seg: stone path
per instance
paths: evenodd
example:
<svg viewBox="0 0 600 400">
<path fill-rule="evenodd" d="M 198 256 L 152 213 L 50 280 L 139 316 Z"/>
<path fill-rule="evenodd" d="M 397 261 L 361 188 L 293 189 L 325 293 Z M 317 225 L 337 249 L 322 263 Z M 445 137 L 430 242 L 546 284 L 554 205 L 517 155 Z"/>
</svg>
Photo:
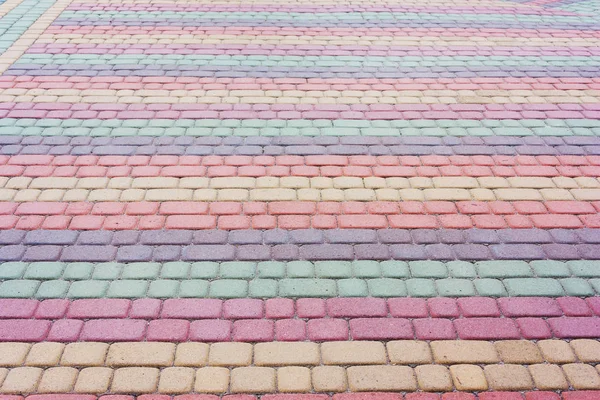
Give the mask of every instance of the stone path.
<svg viewBox="0 0 600 400">
<path fill-rule="evenodd" d="M 600 4 L 594 0 L 290 0 L 0 0 L 0 400 L 529 400 L 600 400 Z"/>
</svg>

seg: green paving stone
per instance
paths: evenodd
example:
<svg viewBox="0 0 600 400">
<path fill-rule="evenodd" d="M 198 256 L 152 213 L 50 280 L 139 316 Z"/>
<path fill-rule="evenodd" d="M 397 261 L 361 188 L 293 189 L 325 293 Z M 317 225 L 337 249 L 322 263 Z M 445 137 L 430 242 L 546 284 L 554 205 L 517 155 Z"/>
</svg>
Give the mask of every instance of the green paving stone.
<svg viewBox="0 0 600 400">
<path fill-rule="evenodd" d="M 252 279 L 255 275 L 256 267 L 256 263 L 252 262 L 223 262 L 220 266 L 220 277 L 224 279 Z"/>
<path fill-rule="evenodd" d="M 504 297 L 508 295 L 501 281 L 496 279 L 477 279 L 473 281 L 476 290 L 479 296 L 496 297 Z"/>
<path fill-rule="evenodd" d="M 446 278 L 448 275 L 447 269 L 444 263 L 437 261 L 409 261 L 409 267 L 413 278 Z"/>
<path fill-rule="evenodd" d="M 286 271 L 286 267 L 285 263 L 281 262 L 273 261 L 265 261 L 263 262 L 259 262 L 257 266 L 257 272 L 259 278 L 284 278 Z"/>
<path fill-rule="evenodd" d="M 580 278 L 566 278 L 559 281 L 563 288 L 567 296 L 574 296 L 578 297 L 589 296 L 594 296 L 595 294 L 591 284 L 587 280 Z"/>
<path fill-rule="evenodd" d="M 161 278 L 170 279 L 186 279 L 189 275 L 191 266 L 189 263 L 181 262 L 168 262 L 162 265 L 160 276 Z"/>
<path fill-rule="evenodd" d="M 9 262 L 0 264 L 0 280 L 9 279 L 18 279 L 22 277 L 27 267 L 28 263 L 18 262 Z"/>
<path fill-rule="evenodd" d="M 69 282 L 60 280 L 54 280 L 52 281 L 48 281 L 42 282 L 37 290 L 36 294 L 36 298 L 43 299 L 60 298 L 64 298 L 69 290 L 70 284 Z"/>
<path fill-rule="evenodd" d="M 315 263 L 315 272 L 317 278 L 348 278 L 352 276 L 352 267 L 350 262 L 344 261 L 320 261 Z"/>
<path fill-rule="evenodd" d="M 401 279 L 385 278 L 378 279 L 372 279 L 368 280 L 368 287 L 370 295 L 374 297 L 402 297 L 407 295 L 407 291 L 405 282 Z"/>
<path fill-rule="evenodd" d="M 530 262 L 530 265 L 534 272 L 536 276 L 541 277 L 553 278 L 566 277 L 570 276 L 571 274 L 567 266 L 564 262 L 549 260 L 539 260 Z"/>
<path fill-rule="evenodd" d="M 548 278 L 512 278 L 510 279 L 505 279 L 503 282 L 510 296 L 560 296 L 565 295 L 561 285 L 557 280 Z"/>
<path fill-rule="evenodd" d="M 72 283 L 67 294 L 68 298 L 100 298 L 104 296 L 108 289 L 109 285 L 109 281 L 91 280 L 85 280 L 83 281 L 77 281 Z"/>
<path fill-rule="evenodd" d="M 365 260 L 356 261 L 352 262 L 352 268 L 354 277 L 359 278 L 376 278 L 381 276 L 381 272 L 379 262 L 375 261 Z"/>
<path fill-rule="evenodd" d="M 438 295 L 444 297 L 456 297 L 475 296 L 475 290 L 472 281 L 465 279 L 437 279 L 435 283 L 437 290 Z"/>
<path fill-rule="evenodd" d="M 406 282 L 407 292 L 409 296 L 414 297 L 436 297 L 437 295 L 436 289 L 433 280 L 427 279 L 408 279 Z"/>
<path fill-rule="evenodd" d="M 584 260 L 574 260 L 566 262 L 573 275 L 578 276 L 576 277 L 593 278 L 600 277 L 600 261 Z"/>
<path fill-rule="evenodd" d="M 497 278 L 520 277 L 529 277 L 533 275 L 531 269 L 527 263 L 523 261 L 504 260 L 502 261 L 481 261 L 476 263 L 476 267 L 481 278 Z"/>
<path fill-rule="evenodd" d="M 287 263 L 287 274 L 288 278 L 313 278 L 315 275 L 314 264 L 310 262 L 306 261 L 292 261 Z"/>
<path fill-rule="evenodd" d="M 380 263 L 380 267 L 382 272 L 382 277 L 393 278 L 410 278 L 410 273 L 409 268 L 407 263 L 402 261 L 384 261 Z"/>
<path fill-rule="evenodd" d="M 40 282 L 36 280 L 9 280 L 11 281 L 6 281 L 0 284 L 0 298 L 26 298 L 33 297 L 37 289 L 40 284 Z"/>
<path fill-rule="evenodd" d="M 474 264 L 468 262 L 460 261 L 447 262 L 446 266 L 448 270 L 450 277 L 457 278 L 476 278 L 477 274 Z"/>
<path fill-rule="evenodd" d="M 248 291 L 248 282 L 244 280 L 226 279 L 220 279 L 222 280 L 217 280 L 210 283 L 209 293 L 209 297 L 216 298 L 241 298 L 246 296 Z"/>
<path fill-rule="evenodd" d="M 209 281 L 203 280 L 185 280 L 181 282 L 179 290 L 179 296 L 187 298 L 199 298 L 208 296 L 209 286 Z"/>
<path fill-rule="evenodd" d="M 600 279 L 590 279 L 588 282 L 596 293 L 600 294 Z"/>
<path fill-rule="evenodd" d="M 278 285 L 277 280 L 271 279 L 256 279 L 249 282 L 249 297 L 256 298 L 272 298 L 277 297 L 278 289 Z"/>
<path fill-rule="evenodd" d="M 23 277 L 27 279 L 42 280 L 46 280 L 57 279 L 61 277 L 65 266 L 63 263 L 53 262 L 34 262 L 29 265 Z"/>
<path fill-rule="evenodd" d="M 121 277 L 122 279 L 141 280 L 146 279 L 148 280 L 155 279 L 159 276 L 161 264 L 157 263 L 141 263 L 134 263 L 126 264 L 123 268 Z"/>
<path fill-rule="evenodd" d="M 122 270 L 123 264 L 113 263 L 102 263 L 95 266 L 94 272 L 91 279 L 98 280 L 114 280 L 119 278 Z"/>
<path fill-rule="evenodd" d="M 358 279 L 341 279 L 337 281 L 338 296 L 343 297 L 364 297 L 368 296 L 368 291 L 367 284 L 364 280 Z"/>
<path fill-rule="evenodd" d="M 212 279 L 218 277 L 219 269 L 219 264 L 215 262 L 197 262 L 192 264 L 191 268 L 190 277 L 200 279 Z"/>
<path fill-rule="evenodd" d="M 337 295 L 336 284 L 335 280 L 327 279 L 304 279 L 301 278 L 297 279 L 282 279 L 279 283 L 279 297 L 334 297 Z"/>
<path fill-rule="evenodd" d="M 76 263 L 68 263 L 63 272 L 63 279 L 68 280 L 86 280 L 91 279 L 94 271 L 94 264 L 90 263 Z"/>
<path fill-rule="evenodd" d="M 180 283 L 179 281 L 162 279 L 150 282 L 149 289 L 148 287 L 147 297 L 154 298 L 173 298 L 177 296 L 179 289 Z"/>
<path fill-rule="evenodd" d="M 148 289 L 148 281 L 142 280 L 121 280 L 111 282 L 109 288 L 107 292 L 106 297 L 113 298 L 138 298 L 145 297 L 146 293 Z"/>
</svg>

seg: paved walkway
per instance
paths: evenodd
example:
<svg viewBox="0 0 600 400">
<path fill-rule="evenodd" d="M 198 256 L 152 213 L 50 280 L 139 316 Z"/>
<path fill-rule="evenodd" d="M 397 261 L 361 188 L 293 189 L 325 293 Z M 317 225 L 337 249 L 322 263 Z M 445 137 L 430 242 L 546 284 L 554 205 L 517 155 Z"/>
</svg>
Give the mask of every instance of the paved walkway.
<svg viewBox="0 0 600 400">
<path fill-rule="evenodd" d="M 0 0 L 0 400 L 289 400 L 600 400 L 600 2 L 596 0 L 226 0 Z"/>
</svg>

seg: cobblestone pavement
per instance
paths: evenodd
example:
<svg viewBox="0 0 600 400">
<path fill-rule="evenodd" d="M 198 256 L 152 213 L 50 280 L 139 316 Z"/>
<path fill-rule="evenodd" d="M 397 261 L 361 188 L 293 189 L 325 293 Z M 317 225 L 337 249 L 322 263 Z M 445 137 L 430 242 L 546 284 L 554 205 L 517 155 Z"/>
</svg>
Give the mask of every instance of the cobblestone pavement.
<svg viewBox="0 0 600 400">
<path fill-rule="evenodd" d="M 18 0 L 0 0 L 0 400 L 600 400 L 600 0 Z"/>
</svg>

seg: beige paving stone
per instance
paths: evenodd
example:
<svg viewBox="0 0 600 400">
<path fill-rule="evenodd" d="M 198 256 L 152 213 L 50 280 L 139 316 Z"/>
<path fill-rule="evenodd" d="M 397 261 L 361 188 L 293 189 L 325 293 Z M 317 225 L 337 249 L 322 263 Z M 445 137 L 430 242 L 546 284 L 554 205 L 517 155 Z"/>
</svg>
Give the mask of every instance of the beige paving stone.
<svg viewBox="0 0 600 400">
<path fill-rule="evenodd" d="M 302 393 L 311 391 L 311 372 L 309 368 L 292 366 L 290 367 L 282 367 L 277 369 L 277 390 L 280 392 L 293 393 L 291 392 Z"/>
<path fill-rule="evenodd" d="M 43 372 L 42 368 L 32 367 L 19 367 L 10 370 L 7 375 L 0 389 L 0 392 L 8 394 L 30 393 L 35 392 L 36 389 Z"/>
<path fill-rule="evenodd" d="M 254 363 L 258 366 L 276 366 L 299 365 L 316 365 L 320 364 L 320 360 L 319 345 L 316 343 L 304 342 L 270 342 L 268 343 L 259 343 L 254 346 Z"/>
<path fill-rule="evenodd" d="M 93 342 L 83 342 L 81 343 L 70 343 L 65 348 L 61 359 L 60 364 L 64 366 L 100 366 L 104 364 L 109 345 L 105 343 Z"/>
<path fill-rule="evenodd" d="M 572 349 L 566 341 L 554 339 L 550 339 L 548 340 L 542 340 L 537 342 L 538 347 L 546 361 L 552 363 L 568 363 L 575 362 L 576 358 L 574 353 Z"/>
<path fill-rule="evenodd" d="M 540 390 L 567 390 L 569 385 L 560 366 L 553 364 L 535 364 L 528 367 L 530 373 L 533 379 L 536 388 Z"/>
<path fill-rule="evenodd" d="M 0 368 L 0 388 L 5 379 L 8 374 L 9 370 L 6 368 Z"/>
<path fill-rule="evenodd" d="M 450 366 L 450 371 L 454 385 L 458 391 L 484 391 L 488 389 L 487 381 L 483 370 L 480 366 L 468 364 L 459 364 Z"/>
<path fill-rule="evenodd" d="M 213 394 L 224 393 L 229 390 L 230 370 L 222 367 L 206 367 L 198 369 L 197 368 L 195 380 L 195 391 L 201 393 L 209 393 Z"/>
<path fill-rule="evenodd" d="M 205 343 L 187 342 L 178 344 L 176 350 L 174 364 L 176 366 L 203 366 L 207 365 L 210 346 Z"/>
<path fill-rule="evenodd" d="M 420 365 L 415 368 L 415 371 L 419 388 L 424 391 L 433 392 L 438 392 L 451 391 L 453 387 L 452 379 L 447 367 L 439 365 Z"/>
<path fill-rule="evenodd" d="M 106 366 L 169 366 L 173 364 L 174 359 L 175 347 L 175 343 L 145 342 L 127 342 L 112 344 L 109 349 L 106 361 Z"/>
<path fill-rule="evenodd" d="M 449 340 L 447 341 L 437 341 L 431 342 L 431 348 L 435 362 L 442 364 L 480 364 L 495 363 L 500 361 L 493 343 L 484 341 L 463 341 Z"/>
<path fill-rule="evenodd" d="M 380 365 L 376 366 L 359 366 L 349 367 L 347 370 L 348 383 L 351 391 L 415 391 L 417 387 L 417 383 L 412 368 L 405 366 L 399 366 Z"/>
<path fill-rule="evenodd" d="M 496 342 L 495 345 L 497 352 L 504 363 L 515 364 L 530 364 L 543 362 L 542 356 L 536 344 L 530 341 L 524 340 L 506 340 Z"/>
<path fill-rule="evenodd" d="M 126 393 L 130 394 L 139 393 L 152 393 L 156 391 L 159 377 L 159 369 L 146 367 L 127 367 L 123 368 L 115 369 L 111 387 L 111 391 L 117 393 Z"/>
<path fill-rule="evenodd" d="M 433 360 L 430 348 L 428 343 L 423 341 L 403 340 L 399 341 L 391 341 L 386 344 L 388 355 L 392 364 L 425 364 L 432 363 Z"/>
<path fill-rule="evenodd" d="M 574 350 L 577 357 L 581 362 L 588 363 L 595 363 L 600 362 L 600 342 L 590 339 L 575 339 L 570 342 L 570 347 Z"/>
<path fill-rule="evenodd" d="M 37 391 L 40 393 L 64 393 L 69 392 L 73 389 L 78 373 L 77 369 L 70 367 L 53 367 L 45 370 L 39 383 Z"/>
<path fill-rule="evenodd" d="M 161 370 L 158 388 L 158 392 L 170 394 L 179 393 L 188 393 L 192 391 L 194 385 L 195 371 L 193 368 L 179 367 L 171 367 Z"/>
<path fill-rule="evenodd" d="M 270 393 L 275 391 L 276 378 L 275 369 L 264 367 L 242 367 L 238 368 L 234 368 L 231 372 L 230 387 L 231 393 Z"/>
<path fill-rule="evenodd" d="M 600 388 L 600 377 L 597 370 L 593 366 L 586 364 L 564 364 L 562 367 L 567 379 L 573 388 L 580 390 L 588 390 Z"/>
<path fill-rule="evenodd" d="M 533 382 L 529 373 L 525 366 L 512 364 L 503 364 L 501 365 L 488 365 L 484 367 L 484 370 L 490 389 L 495 390 L 505 390 L 509 391 L 514 390 L 528 390 L 533 388 Z"/>
<path fill-rule="evenodd" d="M 53 366 L 58 365 L 63 351 L 65 347 L 65 344 L 52 342 L 43 342 L 34 344 L 29 352 L 25 361 L 25 365 L 30 366 Z"/>
<path fill-rule="evenodd" d="M 347 388 L 347 383 L 346 372 L 344 368 L 337 366 L 317 366 L 312 369 L 312 384 L 315 391 L 320 392 L 344 392 Z"/>
<path fill-rule="evenodd" d="M 381 342 L 363 341 L 342 341 L 338 342 L 328 342 L 321 344 L 321 355 L 323 364 L 329 365 L 375 364 L 385 364 L 387 360 L 385 349 Z"/>
<path fill-rule="evenodd" d="M 0 366 L 19 366 L 23 364 L 31 348 L 31 344 L 25 343 L 0 343 Z"/>
<path fill-rule="evenodd" d="M 208 361 L 209 365 L 216 366 L 246 366 L 252 363 L 253 346 L 248 343 L 232 342 L 230 343 L 215 343 L 210 346 L 209 356 Z"/>
<path fill-rule="evenodd" d="M 107 391 L 109 387 L 113 374 L 113 369 L 105 367 L 89 367 L 83 369 L 80 371 L 75 384 L 74 391 L 78 393 L 103 393 Z"/>
</svg>

